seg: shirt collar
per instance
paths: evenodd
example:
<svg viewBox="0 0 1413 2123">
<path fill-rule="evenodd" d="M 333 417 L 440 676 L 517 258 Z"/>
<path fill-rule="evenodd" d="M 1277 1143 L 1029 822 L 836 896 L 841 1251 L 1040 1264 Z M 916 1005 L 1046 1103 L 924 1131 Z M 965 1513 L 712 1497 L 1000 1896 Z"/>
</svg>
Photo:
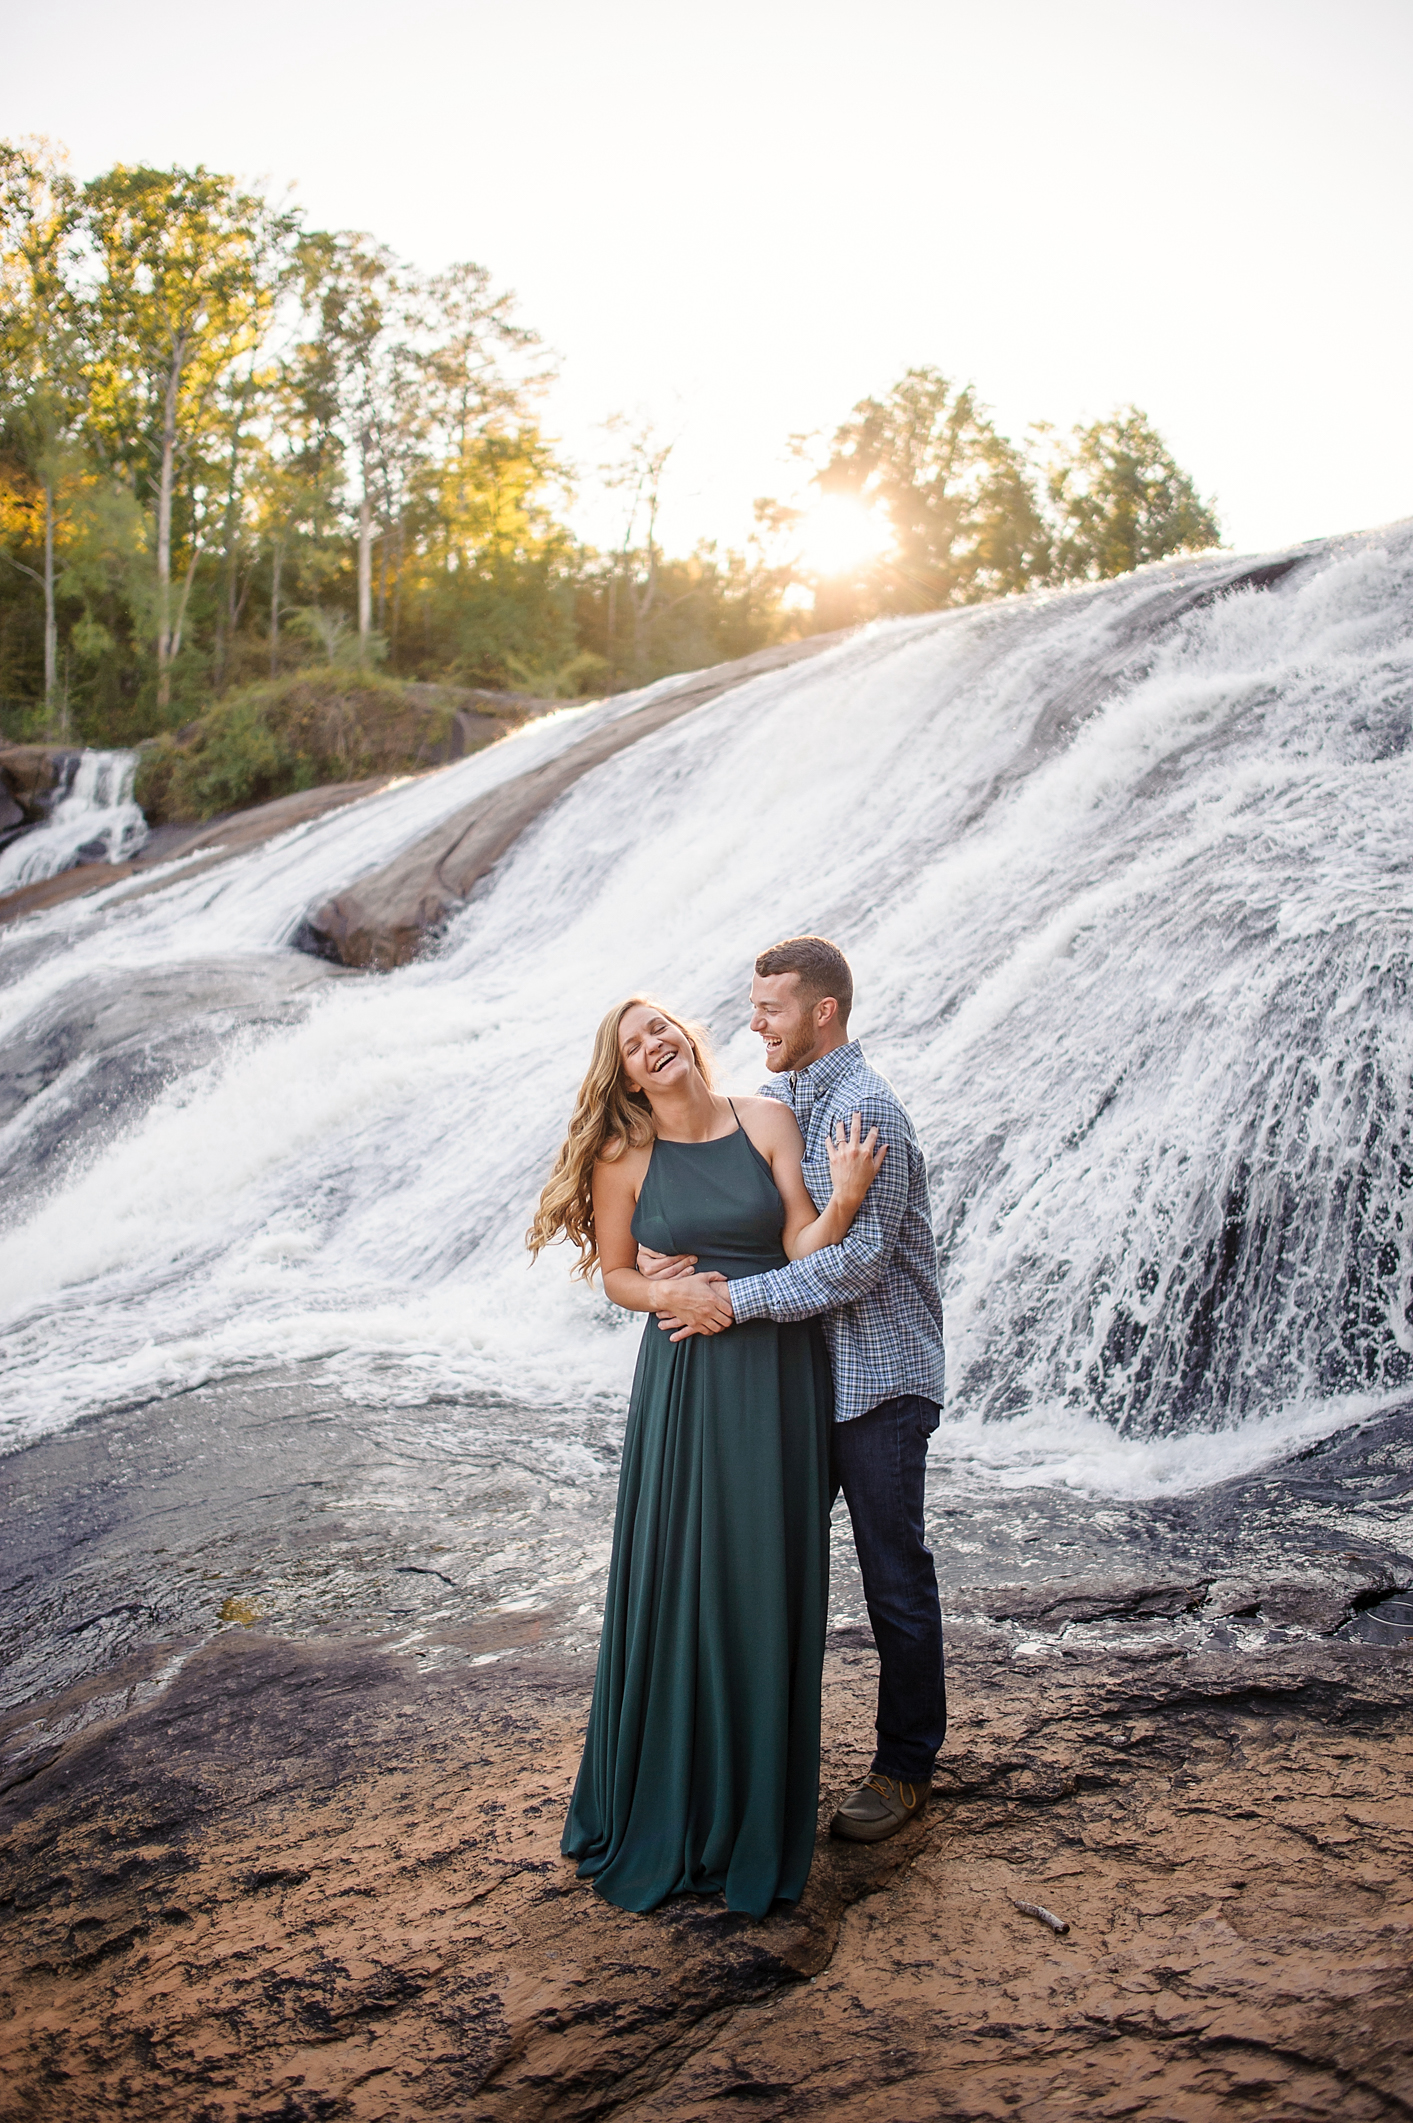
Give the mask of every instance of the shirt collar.
<svg viewBox="0 0 1413 2123">
<path fill-rule="evenodd" d="M 832 1090 L 862 1059 L 859 1043 L 854 1040 L 832 1050 L 814 1062 L 805 1070 L 792 1073 L 792 1087 L 796 1094 L 807 1087 L 814 1100 Z"/>
</svg>

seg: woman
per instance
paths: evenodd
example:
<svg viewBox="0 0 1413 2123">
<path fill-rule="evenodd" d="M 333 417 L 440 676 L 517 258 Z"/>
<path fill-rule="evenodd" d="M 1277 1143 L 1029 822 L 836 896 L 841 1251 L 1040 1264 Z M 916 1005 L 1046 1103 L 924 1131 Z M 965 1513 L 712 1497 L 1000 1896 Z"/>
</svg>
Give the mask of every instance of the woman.
<svg viewBox="0 0 1413 2123">
<path fill-rule="evenodd" d="M 831 1144 L 832 1198 L 820 1214 L 803 1186 L 801 1136 L 790 1108 L 770 1098 L 729 1099 L 714 1092 L 703 1034 L 655 1004 L 635 996 L 604 1017 L 566 1138 L 527 1239 L 534 1254 L 558 1235 L 578 1245 L 580 1276 L 601 1267 L 605 1292 L 619 1305 L 672 1321 L 671 1333 L 649 1320 L 640 1347 L 624 1449 L 604 1624 L 588 1737 L 561 1847 L 612 1904 L 644 1912 L 674 1893 L 723 1893 L 729 1909 L 762 1917 L 775 1899 L 798 1900 L 812 1861 L 816 1819 L 821 1675 L 828 1576 L 828 1430 L 833 1408 L 827 1358 L 816 1328 L 749 1321 L 722 1333 L 721 1278 L 754 1274 L 838 1241 L 847 1232 L 885 1153 L 871 1135 Z M 635 1267 L 639 1243 L 665 1254 L 696 1254 L 699 1272 L 683 1280 L 648 1279 Z"/>
</svg>

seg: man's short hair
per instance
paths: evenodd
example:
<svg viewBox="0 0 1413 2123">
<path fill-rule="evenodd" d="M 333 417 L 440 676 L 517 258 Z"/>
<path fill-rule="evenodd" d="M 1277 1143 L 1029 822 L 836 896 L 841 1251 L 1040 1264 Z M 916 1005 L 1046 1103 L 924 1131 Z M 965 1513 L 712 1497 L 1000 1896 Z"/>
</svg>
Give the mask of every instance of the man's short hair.
<svg viewBox="0 0 1413 2123">
<path fill-rule="evenodd" d="M 821 936 L 808 935 L 785 940 L 764 950 L 755 960 L 755 972 L 766 978 L 793 972 L 798 975 L 801 998 L 812 1005 L 827 996 L 836 999 L 841 1025 L 847 1025 L 853 998 L 853 979 L 848 961 L 836 945 Z"/>
</svg>

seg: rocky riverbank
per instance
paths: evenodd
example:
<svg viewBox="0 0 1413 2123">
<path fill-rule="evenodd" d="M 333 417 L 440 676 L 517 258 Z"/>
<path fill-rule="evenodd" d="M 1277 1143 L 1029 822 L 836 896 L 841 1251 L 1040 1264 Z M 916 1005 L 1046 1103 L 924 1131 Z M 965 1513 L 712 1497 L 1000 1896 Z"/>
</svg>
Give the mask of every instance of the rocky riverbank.
<svg viewBox="0 0 1413 2123">
<path fill-rule="evenodd" d="M 0 744 L 0 848 L 18 835 L 42 822 L 63 790 L 66 774 L 70 777 L 78 756 L 77 748 L 32 744 Z"/>
<path fill-rule="evenodd" d="M 589 1689 L 613 1468 L 571 1479 L 500 1445 L 475 1410 L 419 1426 L 298 1377 L 249 1381 L 98 1419 L 3 1462 L 11 1702 L 0 1733 L 6 1851 L 3 2115 L 219 2119 L 836 2116 L 888 2123 L 919 2117 L 1394 2117 L 1408 2114 L 1413 2055 L 1405 2002 L 1413 1972 L 1413 1651 L 1400 1647 L 1413 1521 L 1413 1412 L 1345 1434 L 1279 1470 L 1162 1504 L 1098 1505 L 1061 1492 L 973 1492 L 938 1458 L 930 1518 L 950 1619 L 953 1729 L 928 1815 L 896 1843 L 869 1852 L 822 1842 L 805 1904 L 756 1925 L 695 1901 L 625 1917 L 576 1883 L 556 1849 Z M 868 1752 L 874 1661 L 840 1524 L 827 1678 L 821 1822 Z M 1045 1905 L 1071 1927 L 1058 1937 L 1016 1901 Z"/>
<path fill-rule="evenodd" d="M 1402 2116 L 1413 2060 L 1405 2003 L 1413 1977 L 1413 1729 L 1407 1656 L 1309 1646 L 1260 1657 L 1095 1654 L 1039 1672 L 1002 1659 L 971 1630 L 952 1637 L 958 1731 L 927 1816 L 896 1843 L 872 1852 L 822 1842 L 805 1903 L 757 1925 L 687 1901 L 649 1918 L 616 1913 L 575 1881 L 556 1848 L 585 1709 L 587 1673 L 551 1660 L 425 1677 L 397 1656 L 309 1650 L 236 1630 L 204 1649 L 152 1705 L 104 1728 L 11 1793 L 5 2115 L 286 2118 L 845 2116 L 849 2117 Z M 835 1647 L 826 1692 L 825 1808 L 846 1784 L 869 1742 L 871 1657 Z M 1070 1927 L 1058 1938 L 1017 1902 L 1047 1905 Z"/>
</svg>

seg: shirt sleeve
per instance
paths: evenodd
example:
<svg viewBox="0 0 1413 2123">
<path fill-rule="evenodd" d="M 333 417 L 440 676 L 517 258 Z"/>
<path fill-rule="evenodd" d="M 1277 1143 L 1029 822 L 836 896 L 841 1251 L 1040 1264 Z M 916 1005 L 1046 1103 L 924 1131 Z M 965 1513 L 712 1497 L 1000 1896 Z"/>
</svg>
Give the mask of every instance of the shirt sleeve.
<svg viewBox="0 0 1413 2123">
<path fill-rule="evenodd" d="M 862 1109 L 864 1130 L 876 1125 L 890 1149 L 849 1231 L 841 1242 L 779 1268 L 729 1282 L 729 1293 L 736 1322 L 766 1317 L 780 1324 L 796 1322 L 836 1309 L 865 1295 L 881 1278 L 897 1242 L 908 1200 L 912 1148 L 904 1115 L 877 1098 L 852 1101 L 850 1111 Z"/>
<path fill-rule="evenodd" d="M 793 1111 L 793 1103 L 789 1090 L 781 1077 L 771 1076 L 761 1085 L 755 1095 L 771 1099 L 788 1107 Z"/>
</svg>

